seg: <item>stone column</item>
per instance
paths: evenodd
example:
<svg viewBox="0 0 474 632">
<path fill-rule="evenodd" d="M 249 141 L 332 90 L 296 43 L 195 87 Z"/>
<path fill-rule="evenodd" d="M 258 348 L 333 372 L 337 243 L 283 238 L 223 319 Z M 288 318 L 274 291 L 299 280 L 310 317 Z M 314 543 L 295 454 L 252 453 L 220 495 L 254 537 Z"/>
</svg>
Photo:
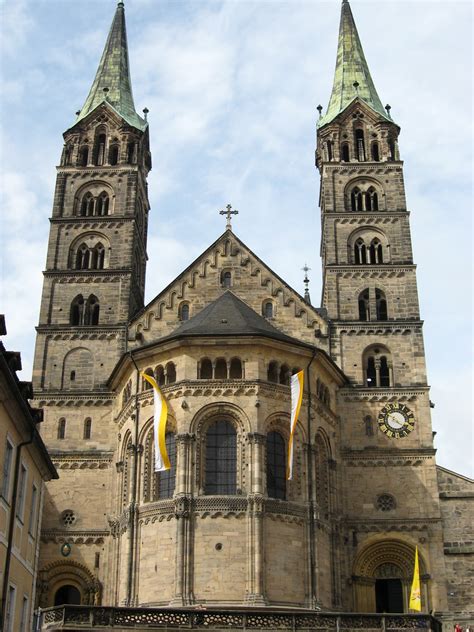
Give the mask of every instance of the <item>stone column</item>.
<svg viewBox="0 0 474 632">
<path fill-rule="evenodd" d="M 175 595 L 169 605 L 181 606 L 194 603 L 193 586 L 193 524 L 192 503 L 193 481 L 193 450 L 195 439 L 194 434 L 177 434 L 176 438 L 177 456 L 177 472 L 175 492 L 175 516 L 177 520 L 176 535 L 175 582 Z"/>
<path fill-rule="evenodd" d="M 266 436 L 258 433 L 248 433 L 250 452 L 249 467 L 250 471 L 248 503 L 248 530 L 247 584 L 245 602 L 254 605 L 265 605 L 266 601 L 264 593 L 264 547 L 263 542 L 264 494 L 264 453 L 266 442 Z"/>
</svg>

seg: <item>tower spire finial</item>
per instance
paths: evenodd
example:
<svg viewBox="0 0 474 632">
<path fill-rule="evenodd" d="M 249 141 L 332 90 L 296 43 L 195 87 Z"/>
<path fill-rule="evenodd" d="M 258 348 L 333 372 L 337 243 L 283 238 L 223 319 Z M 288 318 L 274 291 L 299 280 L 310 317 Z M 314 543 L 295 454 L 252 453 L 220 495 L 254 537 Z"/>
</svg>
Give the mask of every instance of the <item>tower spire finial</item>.
<svg viewBox="0 0 474 632">
<path fill-rule="evenodd" d="M 308 271 L 312 270 L 307 265 L 307 263 L 305 263 L 304 267 L 301 269 L 305 272 L 305 276 L 303 281 L 305 285 L 304 296 L 305 301 L 309 304 L 311 305 L 311 300 L 309 290 L 309 283 L 310 281 L 308 277 Z"/>
<path fill-rule="evenodd" d="M 80 121 L 98 106 L 105 101 L 117 111 L 129 124 L 142 130 L 146 128 L 146 121 L 139 116 L 135 110 L 131 83 L 124 6 L 124 2 L 119 0 L 97 72 L 87 98 L 78 116 L 76 122 Z"/>
<path fill-rule="evenodd" d="M 371 76 L 348 0 L 343 0 L 341 7 L 341 13 L 337 57 L 333 86 L 328 108 L 326 114 L 319 119 L 318 128 L 330 122 L 348 106 L 354 99 L 358 98 L 362 100 L 385 119 L 387 115 L 380 100 Z"/>
</svg>

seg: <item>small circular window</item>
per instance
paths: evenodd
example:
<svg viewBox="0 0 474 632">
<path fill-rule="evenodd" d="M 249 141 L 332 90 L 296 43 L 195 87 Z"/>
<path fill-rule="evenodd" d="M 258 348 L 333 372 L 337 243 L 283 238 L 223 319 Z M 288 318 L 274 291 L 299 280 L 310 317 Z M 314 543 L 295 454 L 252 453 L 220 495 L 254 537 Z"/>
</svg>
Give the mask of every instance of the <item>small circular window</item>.
<svg viewBox="0 0 474 632">
<path fill-rule="evenodd" d="M 61 516 L 62 521 L 65 526 L 71 526 L 75 524 L 76 520 L 76 516 L 74 512 L 73 511 L 68 509 L 68 510 L 63 511 L 63 512 Z"/>
<path fill-rule="evenodd" d="M 377 497 L 376 508 L 381 511 L 385 512 L 394 510 L 396 507 L 396 503 L 395 499 L 392 495 L 388 494 L 382 494 Z"/>
</svg>

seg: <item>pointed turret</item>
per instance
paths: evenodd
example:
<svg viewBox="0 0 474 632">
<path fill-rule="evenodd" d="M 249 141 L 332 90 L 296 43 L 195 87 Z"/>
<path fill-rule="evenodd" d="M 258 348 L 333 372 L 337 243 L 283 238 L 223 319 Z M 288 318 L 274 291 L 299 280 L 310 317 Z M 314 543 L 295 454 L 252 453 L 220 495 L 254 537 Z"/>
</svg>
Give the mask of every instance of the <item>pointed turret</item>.
<svg viewBox="0 0 474 632">
<path fill-rule="evenodd" d="M 133 127 L 143 130 L 147 127 L 147 122 L 136 113 L 134 103 L 131 84 L 124 7 L 124 3 L 119 1 L 95 78 L 87 98 L 76 119 L 76 123 L 85 117 L 102 103 L 106 102 Z"/>
<path fill-rule="evenodd" d="M 319 119 L 318 128 L 330 122 L 339 114 L 354 100 L 358 97 L 384 118 L 391 121 L 383 107 L 374 85 L 366 60 L 348 0 L 343 0 L 342 4 L 337 56 L 334 80 L 331 96 L 326 114 Z"/>
</svg>

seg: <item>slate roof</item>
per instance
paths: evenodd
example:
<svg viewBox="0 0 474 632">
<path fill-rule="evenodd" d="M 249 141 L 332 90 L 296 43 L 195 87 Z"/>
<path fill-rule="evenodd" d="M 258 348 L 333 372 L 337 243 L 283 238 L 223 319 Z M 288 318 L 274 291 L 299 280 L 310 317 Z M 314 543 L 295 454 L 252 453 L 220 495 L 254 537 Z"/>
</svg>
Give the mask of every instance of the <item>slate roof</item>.
<svg viewBox="0 0 474 632">
<path fill-rule="evenodd" d="M 148 126 L 147 122 L 136 113 L 133 97 L 131 83 L 124 6 L 123 2 L 118 2 L 117 7 L 97 72 L 88 96 L 75 122 L 76 123 L 84 118 L 101 104 L 106 102 L 123 118 L 132 126 L 143 131 Z M 103 91 L 108 88 L 108 92 Z"/>
<path fill-rule="evenodd" d="M 378 95 L 370 73 L 348 0 L 343 0 L 341 14 L 336 66 L 332 91 L 327 111 L 318 121 L 318 128 L 330 123 L 339 114 L 346 109 L 350 103 L 359 98 L 380 115 L 388 121 L 392 120 L 387 114 Z M 354 87 L 356 81 L 359 86 Z"/>
<path fill-rule="evenodd" d="M 261 336 L 311 348 L 313 346 L 283 333 L 257 313 L 231 291 L 227 289 L 223 294 L 188 321 L 184 322 L 174 331 L 160 340 L 160 342 L 181 337 L 196 336 L 194 337 L 207 336 L 217 337 L 222 336 Z"/>
</svg>

